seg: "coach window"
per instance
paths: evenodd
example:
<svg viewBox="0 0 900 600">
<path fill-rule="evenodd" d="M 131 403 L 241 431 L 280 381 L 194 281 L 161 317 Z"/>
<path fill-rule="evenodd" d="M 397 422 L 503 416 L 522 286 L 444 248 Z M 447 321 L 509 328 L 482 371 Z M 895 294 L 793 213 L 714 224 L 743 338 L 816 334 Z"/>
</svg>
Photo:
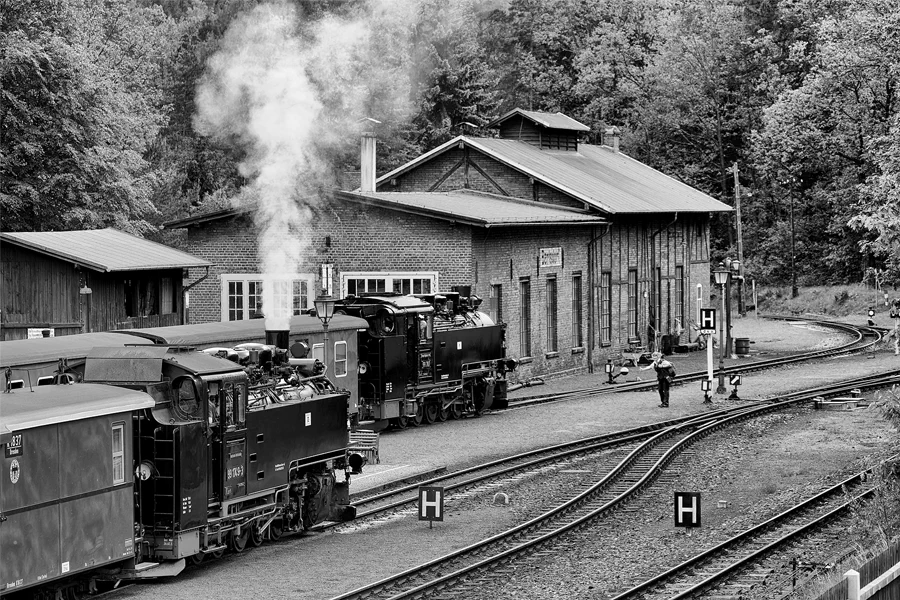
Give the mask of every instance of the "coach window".
<svg viewBox="0 0 900 600">
<path fill-rule="evenodd" d="M 339 341 L 334 344 L 334 377 L 345 377 L 347 374 L 347 341 Z"/>
<path fill-rule="evenodd" d="M 113 484 L 120 484 L 125 482 L 124 429 L 124 423 L 116 423 L 112 425 L 112 455 L 113 477 Z"/>
</svg>

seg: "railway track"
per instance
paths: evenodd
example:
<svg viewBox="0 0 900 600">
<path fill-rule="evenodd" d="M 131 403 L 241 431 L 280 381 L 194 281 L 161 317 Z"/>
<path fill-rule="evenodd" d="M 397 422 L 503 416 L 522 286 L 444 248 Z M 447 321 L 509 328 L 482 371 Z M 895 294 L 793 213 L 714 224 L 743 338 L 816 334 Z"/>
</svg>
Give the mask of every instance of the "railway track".
<svg viewBox="0 0 900 600">
<path fill-rule="evenodd" d="M 719 598 L 739 598 L 751 592 L 755 598 L 777 597 L 789 591 L 792 577 L 788 576 L 791 563 L 784 554 L 786 550 L 801 544 L 812 547 L 824 545 L 834 540 L 835 532 L 824 529 L 827 525 L 847 515 L 853 507 L 874 493 L 874 481 L 863 471 L 763 522 L 616 596 L 611 600 L 656 599 L 672 600 L 713 595 Z"/>
<path fill-rule="evenodd" d="M 387 514 L 415 501 L 415 496 L 404 496 L 420 485 L 445 484 L 448 491 L 479 489 L 486 492 L 494 482 L 544 468 L 573 456 L 619 448 L 623 456 L 610 468 L 595 470 L 592 480 L 586 489 L 552 509 L 505 532 L 398 574 L 339 596 L 334 599 L 371 598 L 464 597 L 482 574 L 489 579 L 493 574 L 484 572 L 526 554 L 541 551 L 553 552 L 553 545 L 566 533 L 589 525 L 625 504 L 657 479 L 673 459 L 707 434 L 736 422 L 788 407 L 821 396 L 839 395 L 853 389 L 889 386 L 900 382 L 900 369 L 886 374 L 859 378 L 736 407 L 670 421 L 657 428 L 641 428 L 590 438 L 518 455 L 507 468 L 496 461 L 468 469 L 464 474 L 467 478 L 459 479 L 461 473 L 450 473 L 410 486 L 356 501 L 360 518 Z"/>
<path fill-rule="evenodd" d="M 798 317 L 770 316 L 766 317 L 789 321 L 810 323 L 838 330 L 849 335 L 851 339 L 844 343 L 831 348 L 794 354 L 790 356 L 768 359 L 754 360 L 745 364 L 728 366 L 724 370 L 724 375 L 754 372 L 839 355 L 869 351 L 884 338 L 886 329 L 858 326 L 842 323 L 818 320 L 802 319 Z M 606 383 L 587 388 L 583 388 L 552 394 L 535 395 L 509 401 L 509 408 L 516 408 L 536 404 L 570 399 L 574 400 L 597 395 L 656 389 L 657 384 L 655 380 L 617 383 L 611 385 Z M 684 373 L 676 376 L 674 384 L 697 382 L 707 378 L 707 370 Z"/>
</svg>

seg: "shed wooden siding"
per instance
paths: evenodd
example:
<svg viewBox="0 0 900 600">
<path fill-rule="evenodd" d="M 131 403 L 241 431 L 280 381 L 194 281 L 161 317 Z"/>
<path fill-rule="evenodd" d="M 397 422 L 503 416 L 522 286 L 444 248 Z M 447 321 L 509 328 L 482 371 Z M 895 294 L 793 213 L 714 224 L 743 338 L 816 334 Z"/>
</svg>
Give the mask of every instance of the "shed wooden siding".
<svg viewBox="0 0 900 600">
<path fill-rule="evenodd" d="M 182 311 L 182 269 L 150 271 L 102 273 L 79 267 L 71 263 L 11 244 L 4 244 L 2 252 L 2 322 L 0 340 L 27 339 L 29 328 L 54 329 L 54 335 L 66 335 L 91 331 L 106 331 L 131 327 L 141 327 L 180 324 Z M 141 307 L 139 302 L 132 303 L 132 314 L 127 314 L 125 302 L 126 281 L 142 281 L 158 289 L 161 278 L 171 278 L 173 289 L 173 312 L 165 315 L 152 314 L 159 305 Z M 90 300 L 79 292 L 84 284 L 91 288 Z M 88 301 L 90 305 L 90 319 L 88 324 Z"/>
<path fill-rule="evenodd" d="M 543 149 L 577 151 L 578 145 L 578 137 L 577 132 L 558 129 L 549 129 L 538 125 L 532 121 L 521 116 L 515 116 L 503 122 L 499 128 L 499 137 L 505 139 L 512 139 L 522 141 Z"/>
</svg>

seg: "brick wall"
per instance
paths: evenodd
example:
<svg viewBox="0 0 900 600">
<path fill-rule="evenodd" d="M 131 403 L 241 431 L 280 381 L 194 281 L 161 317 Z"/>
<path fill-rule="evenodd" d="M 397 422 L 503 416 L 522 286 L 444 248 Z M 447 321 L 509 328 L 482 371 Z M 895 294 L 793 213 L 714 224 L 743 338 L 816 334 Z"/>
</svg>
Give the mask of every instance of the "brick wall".
<svg viewBox="0 0 900 600">
<path fill-rule="evenodd" d="M 322 263 L 333 264 L 332 283 L 335 295 L 339 294 L 340 273 L 348 271 L 437 271 L 440 290 L 449 290 L 451 286 L 472 284 L 474 277 L 470 227 L 434 219 L 347 202 L 330 201 L 319 206 L 313 221 L 306 230 L 298 233 L 310 240 L 308 251 L 301 264 L 300 272 L 315 274 L 315 292 L 323 287 L 319 276 Z M 259 243 L 250 217 L 238 217 L 203 224 L 189 229 L 187 252 L 213 262 L 209 277 L 191 289 L 190 322 L 195 323 L 221 320 L 221 274 L 242 273 L 259 273 L 261 269 L 257 249 Z M 203 273 L 203 269 L 194 269 L 186 284 L 196 281 Z"/>
</svg>

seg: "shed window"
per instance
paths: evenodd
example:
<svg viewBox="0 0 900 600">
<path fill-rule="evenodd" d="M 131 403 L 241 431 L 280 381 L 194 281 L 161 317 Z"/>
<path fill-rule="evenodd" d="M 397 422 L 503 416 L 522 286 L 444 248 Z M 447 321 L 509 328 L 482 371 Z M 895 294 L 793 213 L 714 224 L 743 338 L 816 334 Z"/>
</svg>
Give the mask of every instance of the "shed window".
<svg viewBox="0 0 900 600">
<path fill-rule="evenodd" d="M 579 348 L 583 346 L 582 325 L 583 316 L 582 309 L 582 278 L 580 274 L 574 274 L 572 278 L 572 348 Z"/>
<path fill-rule="evenodd" d="M 309 291 L 313 286 L 314 276 L 308 274 L 294 275 L 226 274 L 222 276 L 222 305 L 221 321 L 247 320 L 261 316 L 283 318 L 300 314 L 312 306 Z M 266 295 L 271 294 L 271 306 L 264 306 L 264 290 Z"/>
<path fill-rule="evenodd" d="M 629 339 L 633 340 L 638 338 L 637 312 L 638 293 L 637 288 L 637 270 L 631 268 L 628 272 L 628 280 L 627 284 L 628 296 L 628 303 L 627 307 L 628 319 L 628 335 Z"/>
<path fill-rule="evenodd" d="M 491 285 L 490 291 L 489 308 L 489 315 L 494 322 L 498 323 L 502 322 L 503 317 L 502 310 L 502 284 Z"/>
<path fill-rule="evenodd" d="M 520 350 L 520 357 L 531 357 L 531 297 L 530 280 L 524 279 L 520 281 L 520 311 L 519 320 Z"/>
<path fill-rule="evenodd" d="M 344 296 L 349 295 L 358 295 L 366 293 L 381 293 L 392 292 L 402 294 L 429 294 L 437 291 L 437 272 L 343 272 L 341 276 L 341 292 Z"/>
<path fill-rule="evenodd" d="M 112 427 L 112 452 L 113 484 L 120 484 L 125 482 L 124 430 L 124 423 L 115 423 Z"/>
<path fill-rule="evenodd" d="M 339 341 L 334 344 L 334 377 L 345 377 L 347 374 L 347 341 Z"/>
<path fill-rule="evenodd" d="M 606 271 L 601 273 L 600 298 L 600 340 L 601 344 L 606 345 L 611 344 L 612 333 L 612 287 L 611 283 L 612 277 L 611 272 Z"/>
<path fill-rule="evenodd" d="M 546 282 L 546 295 L 547 341 L 547 352 L 558 352 L 557 321 L 557 280 L 554 278 L 548 278 Z"/>
</svg>

